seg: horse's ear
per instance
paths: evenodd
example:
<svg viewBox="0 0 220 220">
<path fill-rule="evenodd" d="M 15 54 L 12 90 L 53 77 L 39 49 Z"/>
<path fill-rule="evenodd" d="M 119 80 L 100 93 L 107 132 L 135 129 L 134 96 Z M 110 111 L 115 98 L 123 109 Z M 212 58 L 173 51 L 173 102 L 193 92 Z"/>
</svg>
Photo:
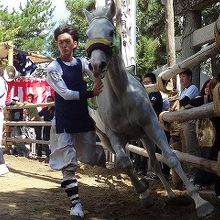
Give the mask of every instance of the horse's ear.
<svg viewBox="0 0 220 220">
<path fill-rule="evenodd" d="M 91 21 L 93 18 L 93 14 L 88 11 L 85 9 L 83 9 L 83 12 L 88 22 L 92 22 Z"/>
<path fill-rule="evenodd" d="M 116 6 L 114 0 L 112 0 L 108 11 L 107 14 L 107 15 L 109 18 L 113 18 L 115 16 L 116 12 Z"/>
</svg>

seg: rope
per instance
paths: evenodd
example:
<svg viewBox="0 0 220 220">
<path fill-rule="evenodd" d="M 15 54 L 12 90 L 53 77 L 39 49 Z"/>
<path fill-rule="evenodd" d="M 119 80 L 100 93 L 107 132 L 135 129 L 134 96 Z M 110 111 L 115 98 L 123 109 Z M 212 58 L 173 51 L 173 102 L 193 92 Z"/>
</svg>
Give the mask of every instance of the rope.
<svg viewBox="0 0 220 220">
<path fill-rule="evenodd" d="M 166 87 L 167 82 L 166 82 L 162 79 L 162 75 L 159 75 L 157 78 L 157 84 L 158 90 L 163 92 L 166 93 L 170 93 L 169 89 L 168 91 Z"/>
<path fill-rule="evenodd" d="M 87 51 L 89 47 L 93 45 L 98 43 L 101 44 L 105 45 L 111 48 L 114 46 L 112 42 L 104 38 L 100 38 L 102 37 L 98 38 L 94 38 L 88 41 L 85 46 L 85 48 Z"/>
</svg>

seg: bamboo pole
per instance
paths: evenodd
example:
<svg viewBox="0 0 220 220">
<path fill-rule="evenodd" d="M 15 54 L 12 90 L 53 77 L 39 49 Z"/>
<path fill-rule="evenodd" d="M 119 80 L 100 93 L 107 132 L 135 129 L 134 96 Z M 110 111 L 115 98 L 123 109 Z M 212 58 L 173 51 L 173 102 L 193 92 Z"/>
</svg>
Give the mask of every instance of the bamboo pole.
<svg viewBox="0 0 220 220">
<path fill-rule="evenodd" d="M 51 121 L 6 121 L 3 123 L 7 126 L 26 126 L 30 127 L 35 126 L 51 126 L 52 122 L 51 124 Z"/>
<path fill-rule="evenodd" d="M 209 103 L 198 107 L 194 107 L 190 109 L 186 109 L 172 112 L 162 112 L 159 117 L 160 119 L 160 121 L 171 122 L 176 122 L 174 121 L 182 122 L 196 119 L 200 119 L 210 117 L 214 117 L 219 115 L 214 111 L 214 107 L 213 103 Z"/>
<path fill-rule="evenodd" d="M 216 55 L 220 52 L 220 50 L 217 43 L 216 42 L 206 47 L 205 47 L 198 52 L 193 55 L 189 57 L 183 61 L 176 64 L 171 68 L 164 71 L 159 74 L 159 77 L 161 77 L 163 81 L 167 81 L 183 71 L 183 70 L 187 68 L 191 68 L 197 65 L 206 60 L 210 57 Z"/>
<path fill-rule="evenodd" d="M 31 103 L 19 103 L 18 105 L 8 106 L 7 105 L 6 110 L 17 109 L 24 109 L 36 107 L 47 107 L 54 106 L 55 104 L 54 102 L 51 102 L 47 103 L 41 103 L 37 104 Z"/>
<path fill-rule="evenodd" d="M 5 141 L 5 143 L 9 142 L 16 143 L 35 143 L 49 145 L 50 143 L 50 141 L 40 140 L 33 139 L 27 138 L 14 138 L 16 137 L 12 138 L 7 137 L 3 139 L 3 144 Z"/>
</svg>

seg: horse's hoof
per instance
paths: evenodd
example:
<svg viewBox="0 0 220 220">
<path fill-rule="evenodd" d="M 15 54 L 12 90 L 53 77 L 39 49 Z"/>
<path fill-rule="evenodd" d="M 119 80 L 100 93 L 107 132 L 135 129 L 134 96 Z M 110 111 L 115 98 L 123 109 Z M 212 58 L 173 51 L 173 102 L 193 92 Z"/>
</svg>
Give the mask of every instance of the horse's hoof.
<svg viewBox="0 0 220 220">
<path fill-rule="evenodd" d="M 139 180 L 139 184 L 137 188 L 136 186 L 136 190 L 138 194 L 139 192 L 141 194 L 146 192 L 150 185 L 149 184 L 148 180 L 146 178 L 142 178 Z"/>
<path fill-rule="evenodd" d="M 141 182 L 143 183 L 144 187 L 142 191 L 143 192 L 145 192 L 149 187 L 150 186 L 148 180 L 145 178 L 141 178 L 140 181 Z"/>
<path fill-rule="evenodd" d="M 150 196 L 149 190 L 144 191 L 146 192 L 140 193 L 139 197 L 141 204 L 141 206 L 146 208 L 150 207 L 154 205 L 154 201 L 153 200 Z"/>
<path fill-rule="evenodd" d="M 123 156 L 125 157 L 120 157 L 116 158 L 116 165 L 118 168 L 125 169 L 129 167 L 132 167 L 132 164 L 130 160 L 127 156 Z"/>
<path fill-rule="evenodd" d="M 196 208 L 197 213 L 198 217 L 205 217 L 211 215 L 211 214 L 214 210 L 214 207 L 207 201 L 206 200 L 203 204 Z"/>
</svg>

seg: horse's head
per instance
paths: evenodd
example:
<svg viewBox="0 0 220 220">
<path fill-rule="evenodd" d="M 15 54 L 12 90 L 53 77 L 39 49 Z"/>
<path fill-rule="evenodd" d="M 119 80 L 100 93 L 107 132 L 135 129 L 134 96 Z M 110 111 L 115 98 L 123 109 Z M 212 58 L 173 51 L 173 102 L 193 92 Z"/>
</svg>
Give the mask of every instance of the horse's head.
<svg viewBox="0 0 220 220">
<path fill-rule="evenodd" d="M 91 13 L 84 9 L 84 13 L 89 23 L 89 27 L 87 31 L 87 35 L 88 39 L 86 46 L 87 53 L 90 58 L 90 68 L 93 72 L 95 77 L 99 78 L 103 78 L 105 73 L 114 48 L 115 28 L 113 22 L 113 18 L 115 14 L 116 10 L 114 0 L 109 7 L 98 8 L 93 12 Z"/>
</svg>

